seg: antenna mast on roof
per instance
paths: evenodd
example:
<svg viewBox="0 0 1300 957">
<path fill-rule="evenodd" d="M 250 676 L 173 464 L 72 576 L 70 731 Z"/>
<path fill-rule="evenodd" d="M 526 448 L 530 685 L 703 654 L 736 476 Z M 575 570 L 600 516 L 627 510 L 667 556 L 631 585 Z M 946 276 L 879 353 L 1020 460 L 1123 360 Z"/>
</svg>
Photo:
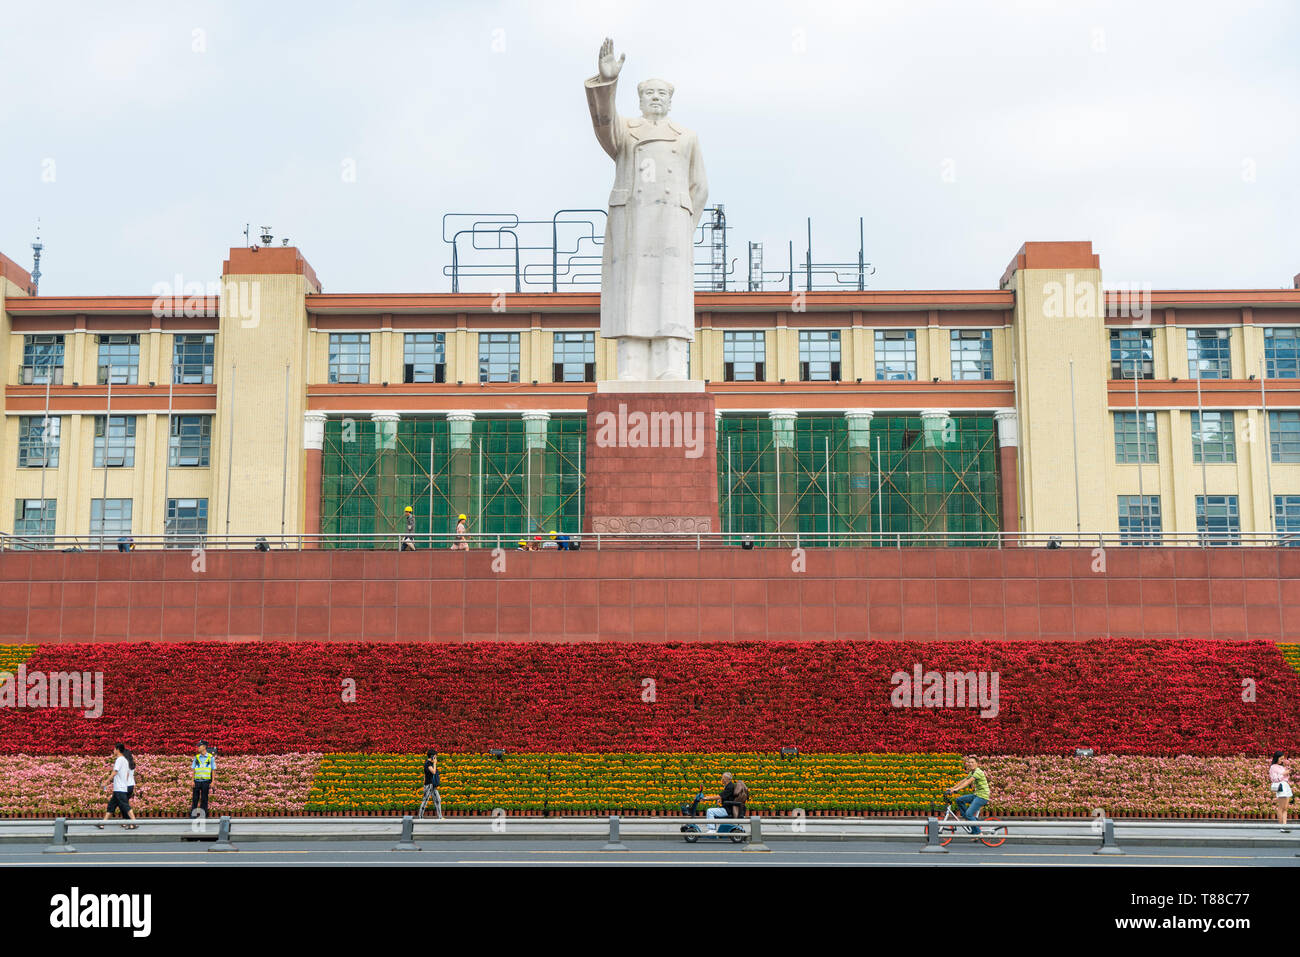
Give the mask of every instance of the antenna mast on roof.
<svg viewBox="0 0 1300 957">
<path fill-rule="evenodd" d="M 40 260 L 43 249 L 43 245 L 40 240 L 40 222 L 38 217 L 36 240 L 32 244 L 34 263 L 31 275 L 33 287 L 33 294 L 38 293 L 39 285 L 39 281 L 41 276 L 40 267 Z"/>
</svg>

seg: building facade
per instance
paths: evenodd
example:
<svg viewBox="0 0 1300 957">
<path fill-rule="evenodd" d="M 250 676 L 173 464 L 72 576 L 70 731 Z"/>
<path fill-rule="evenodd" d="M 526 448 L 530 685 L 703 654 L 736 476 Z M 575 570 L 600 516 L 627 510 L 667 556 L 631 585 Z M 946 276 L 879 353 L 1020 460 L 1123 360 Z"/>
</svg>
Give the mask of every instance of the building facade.
<svg viewBox="0 0 1300 957">
<path fill-rule="evenodd" d="M 1088 243 L 1025 243 L 994 288 L 975 291 L 697 292 L 691 371 L 716 398 L 721 532 L 797 534 L 830 545 L 993 543 L 998 532 L 1117 535 L 1132 543 L 1300 533 L 1300 276 L 1279 290 L 1103 290 L 1099 258 Z M 613 344 L 599 337 L 599 296 L 592 293 L 326 294 L 299 249 L 232 248 L 220 283 L 200 294 L 99 297 L 37 296 L 24 269 L 0 256 L 0 368 L 4 378 L 0 473 L 0 528 L 17 548 L 44 544 L 43 535 L 105 543 L 124 537 L 183 545 L 214 536 L 328 536 L 320 544 L 394 548 L 409 505 L 420 535 L 446 535 L 463 512 L 476 532 L 505 537 L 581 529 L 587 400 L 599 381 L 616 375 Z"/>
</svg>

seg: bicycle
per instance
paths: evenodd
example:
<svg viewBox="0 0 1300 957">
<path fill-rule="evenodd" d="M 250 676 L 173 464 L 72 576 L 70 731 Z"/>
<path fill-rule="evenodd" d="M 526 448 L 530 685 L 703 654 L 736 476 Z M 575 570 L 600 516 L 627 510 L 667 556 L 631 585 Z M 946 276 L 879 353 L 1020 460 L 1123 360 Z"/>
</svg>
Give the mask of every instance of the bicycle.
<svg viewBox="0 0 1300 957">
<path fill-rule="evenodd" d="M 998 847 L 1006 842 L 1008 828 L 997 818 L 990 815 L 977 814 L 976 821 L 969 821 L 958 812 L 954 803 L 954 796 L 945 794 L 946 812 L 939 822 L 940 844 L 946 847 L 953 839 L 957 832 L 957 827 L 962 827 L 975 839 L 990 847 Z M 973 834 L 973 828 L 977 824 L 980 828 L 980 834 Z"/>
</svg>

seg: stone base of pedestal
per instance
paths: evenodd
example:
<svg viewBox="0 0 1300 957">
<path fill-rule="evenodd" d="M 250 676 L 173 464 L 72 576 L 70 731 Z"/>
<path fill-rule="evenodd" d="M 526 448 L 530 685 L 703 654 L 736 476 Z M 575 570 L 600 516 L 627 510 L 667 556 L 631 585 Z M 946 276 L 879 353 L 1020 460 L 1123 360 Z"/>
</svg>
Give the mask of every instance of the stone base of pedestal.
<svg viewBox="0 0 1300 957">
<path fill-rule="evenodd" d="M 706 393 L 637 393 L 594 394 L 588 399 L 584 532 L 607 534 L 716 532 L 719 528 L 719 511 L 714 397 Z"/>
</svg>

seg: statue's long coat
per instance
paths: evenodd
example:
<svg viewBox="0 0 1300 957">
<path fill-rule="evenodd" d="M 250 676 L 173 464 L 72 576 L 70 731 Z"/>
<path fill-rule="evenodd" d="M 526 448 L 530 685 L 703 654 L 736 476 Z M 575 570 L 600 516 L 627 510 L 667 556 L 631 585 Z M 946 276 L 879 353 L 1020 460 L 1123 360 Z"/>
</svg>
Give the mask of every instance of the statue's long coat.
<svg viewBox="0 0 1300 957">
<path fill-rule="evenodd" d="M 643 118 L 620 118 L 615 109 L 616 80 L 606 81 L 597 76 L 584 83 L 596 138 L 616 163 L 603 251 L 601 297 L 601 334 L 605 337 L 675 338 L 694 339 L 694 233 L 707 199 L 707 182 L 697 135 L 665 118 L 654 124 Z"/>
</svg>

